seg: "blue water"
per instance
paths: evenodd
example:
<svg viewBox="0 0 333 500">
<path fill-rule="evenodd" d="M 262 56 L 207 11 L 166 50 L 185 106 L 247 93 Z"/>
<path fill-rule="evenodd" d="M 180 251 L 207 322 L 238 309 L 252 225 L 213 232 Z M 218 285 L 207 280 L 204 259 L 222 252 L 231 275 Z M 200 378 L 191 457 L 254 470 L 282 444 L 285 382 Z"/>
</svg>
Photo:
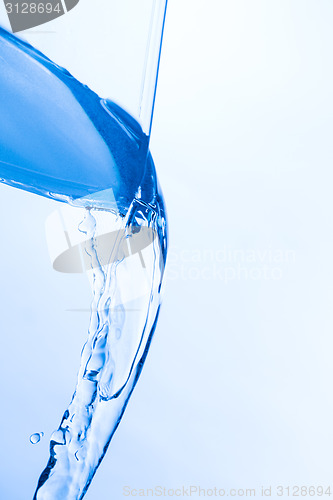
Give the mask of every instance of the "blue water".
<svg viewBox="0 0 333 500">
<path fill-rule="evenodd" d="M 0 181 L 13 187 L 51 198 L 81 214 L 80 222 L 75 229 L 84 241 L 82 247 L 92 285 L 93 295 L 87 341 L 83 347 L 76 388 L 67 408 L 59 408 L 52 436 L 43 436 L 42 432 L 29 437 L 32 444 L 38 443 L 41 438 L 50 440 L 50 454 L 45 459 L 45 468 L 36 480 L 36 492 L 27 492 L 27 496 L 39 500 L 71 500 L 83 498 L 116 430 L 141 371 L 156 325 L 160 304 L 160 293 L 167 251 L 167 225 L 163 200 L 158 184 L 154 164 L 148 150 L 148 138 L 134 119 L 112 101 L 102 99 L 90 89 L 29 45 L 0 28 Z M 120 234 L 109 249 L 101 236 L 100 227 L 105 227 L 106 220 L 110 234 Z M 144 291 L 140 288 L 143 274 L 149 286 Z M 128 303 L 129 288 L 133 296 Z M 111 257 L 105 259 L 107 250 Z M 123 251 L 128 247 L 134 251 Z"/>
</svg>

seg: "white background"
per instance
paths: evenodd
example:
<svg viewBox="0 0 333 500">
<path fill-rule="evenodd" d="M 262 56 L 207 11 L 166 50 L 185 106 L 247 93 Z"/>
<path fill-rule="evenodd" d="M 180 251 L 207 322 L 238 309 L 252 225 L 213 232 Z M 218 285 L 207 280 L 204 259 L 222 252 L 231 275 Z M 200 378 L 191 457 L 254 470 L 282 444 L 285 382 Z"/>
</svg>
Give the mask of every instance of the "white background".
<svg viewBox="0 0 333 500">
<path fill-rule="evenodd" d="M 262 485 L 329 485 L 332 480 L 333 461 L 332 402 L 333 359 L 332 170 L 332 81 L 333 3 L 327 0 L 170 0 L 169 5 L 151 147 L 167 203 L 170 227 L 170 251 L 169 274 L 159 325 L 144 371 L 110 450 L 86 498 L 122 498 L 122 487 L 141 488 L 160 485 L 172 488 L 190 484 L 226 488 L 257 488 L 258 493 Z M 225 272 L 234 278 L 226 281 Z"/>
</svg>

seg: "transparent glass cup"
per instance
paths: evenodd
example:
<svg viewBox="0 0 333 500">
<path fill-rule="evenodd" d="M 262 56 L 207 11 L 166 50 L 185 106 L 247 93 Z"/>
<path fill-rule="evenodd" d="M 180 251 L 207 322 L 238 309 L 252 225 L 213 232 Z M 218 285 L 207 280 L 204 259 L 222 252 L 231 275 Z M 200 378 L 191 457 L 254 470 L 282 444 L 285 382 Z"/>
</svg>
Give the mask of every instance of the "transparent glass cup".
<svg viewBox="0 0 333 500">
<path fill-rule="evenodd" d="M 149 147 L 149 143 L 166 6 L 166 0 L 100 0 L 97 7 L 88 0 L 64 0 L 45 2 L 3 2 L 0 9 L 0 196 L 2 213 L 0 227 L 2 238 L 0 271 L 2 288 L 0 310 L 2 347 L 0 369 L 0 395 L 4 404 L 0 419 L 2 451 L 0 463 L 0 497 L 8 499 L 76 499 L 83 498 L 116 430 L 142 369 L 157 322 L 167 249 L 167 224 L 163 199 Z"/>
</svg>

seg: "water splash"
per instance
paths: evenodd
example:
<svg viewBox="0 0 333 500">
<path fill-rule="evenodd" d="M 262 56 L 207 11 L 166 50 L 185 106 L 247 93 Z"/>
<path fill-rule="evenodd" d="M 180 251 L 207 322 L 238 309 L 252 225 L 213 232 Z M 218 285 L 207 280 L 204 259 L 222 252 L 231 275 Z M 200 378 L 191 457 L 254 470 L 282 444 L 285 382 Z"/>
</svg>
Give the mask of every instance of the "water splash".
<svg viewBox="0 0 333 500">
<path fill-rule="evenodd" d="M 153 209 L 135 199 L 126 217 L 114 221 L 119 224 L 119 239 L 110 251 L 110 265 L 100 266 L 98 241 L 96 234 L 101 212 L 87 209 L 78 229 L 87 236 L 85 250 L 90 259 L 93 279 L 93 298 L 88 338 L 83 348 L 76 389 L 71 402 L 64 414 L 59 427 L 52 435 L 50 446 L 50 459 L 40 478 L 35 498 L 36 500 L 59 499 L 75 500 L 83 497 L 119 423 L 133 389 L 140 374 L 156 324 L 160 302 L 160 285 L 163 277 L 164 263 L 161 242 L 165 236 L 165 218 L 159 207 Z M 134 300 L 136 307 L 128 310 L 121 297 L 124 287 L 137 286 L 133 267 L 124 256 L 123 249 L 124 232 L 120 229 L 136 225 L 138 227 L 151 227 L 159 236 L 152 239 L 151 244 L 145 251 L 145 272 L 150 281 L 150 293 Z M 134 258 L 138 269 L 143 265 L 138 255 Z M 129 273 L 132 277 L 132 283 L 129 282 Z"/>
</svg>

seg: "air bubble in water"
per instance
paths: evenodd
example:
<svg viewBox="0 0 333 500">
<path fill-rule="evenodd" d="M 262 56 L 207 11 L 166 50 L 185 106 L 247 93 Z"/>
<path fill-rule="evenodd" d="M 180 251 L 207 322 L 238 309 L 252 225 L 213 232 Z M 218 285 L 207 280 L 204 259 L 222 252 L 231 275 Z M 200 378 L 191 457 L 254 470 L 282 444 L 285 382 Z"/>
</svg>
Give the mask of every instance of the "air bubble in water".
<svg viewBox="0 0 333 500">
<path fill-rule="evenodd" d="M 39 443 L 41 439 L 44 435 L 44 433 L 42 432 L 38 433 L 35 433 L 30 436 L 30 442 L 31 444 L 35 444 Z"/>
</svg>

